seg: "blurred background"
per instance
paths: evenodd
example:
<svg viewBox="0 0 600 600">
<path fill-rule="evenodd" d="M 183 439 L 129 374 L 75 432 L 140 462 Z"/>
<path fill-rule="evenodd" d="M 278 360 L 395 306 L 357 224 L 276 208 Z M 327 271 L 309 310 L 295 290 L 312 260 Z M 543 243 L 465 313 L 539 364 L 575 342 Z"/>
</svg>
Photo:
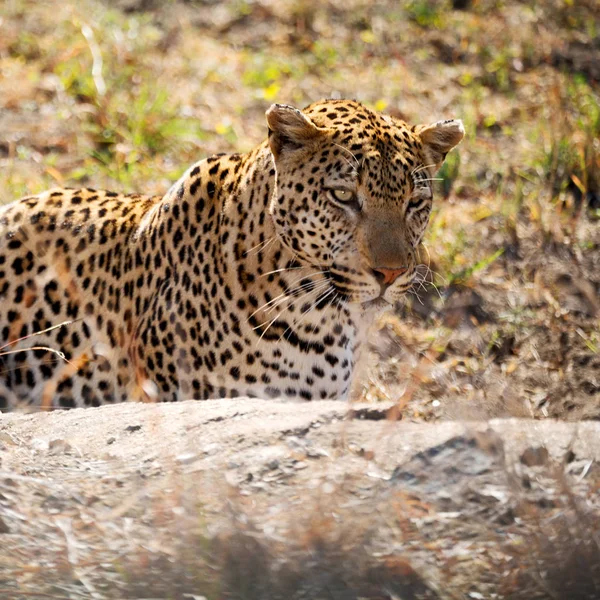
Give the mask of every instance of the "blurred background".
<svg viewBox="0 0 600 600">
<path fill-rule="evenodd" d="M 352 0 L 235 0 L 231 1 L 87 0 L 44 1 L 3 0 L 0 6 L 0 203 L 55 186 L 84 186 L 160 194 L 194 162 L 216 152 L 247 151 L 265 138 L 264 112 L 273 101 L 303 106 L 324 97 L 351 97 L 413 123 L 462 117 L 468 136 L 443 166 L 427 239 L 429 282 L 414 290 L 405 303 L 380 320 L 356 398 L 398 402 L 406 415 L 426 419 L 507 416 L 600 418 L 600 13 L 596 0 L 410 0 L 405 2 Z"/>
</svg>

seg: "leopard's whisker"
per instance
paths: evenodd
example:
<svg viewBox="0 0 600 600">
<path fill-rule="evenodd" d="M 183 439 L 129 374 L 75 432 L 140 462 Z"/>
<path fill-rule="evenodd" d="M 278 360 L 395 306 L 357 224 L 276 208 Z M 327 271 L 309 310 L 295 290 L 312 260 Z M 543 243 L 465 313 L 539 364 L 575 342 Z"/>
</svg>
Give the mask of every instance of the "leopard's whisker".
<svg viewBox="0 0 600 600">
<path fill-rule="evenodd" d="M 337 296 L 337 301 L 335 307 L 335 317 L 338 323 L 341 323 L 342 321 L 344 306 L 344 296 L 338 292 L 336 292 Z"/>
<path fill-rule="evenodd" d="M 337 143 L 334 143 L 333 145 L 340 148 L 341 149 L 350 154 L 350 155 L 356 163 L 356 164 L 360 170 L 361 165 L 358 160 L 354 153 L 352 151 Z M 351 167 L 355 168 L 352 164 Z"/>
<path fill-rule="evenodd" d="M 260 310 L 271 304 L 280 298 L 285 297 L 290 297 L 296 295 L 296 293 L 312 285 L 313 286 L 322 281 L 328 281 L 325 279 L 317 279 L 319 280 L 310 279 L 305 283 L 298 286 L 294 288 L 293 286 L 297 283 L 311 276 L 312 275 L 301 275 L 301 276 L 293 280 L 283 292 L 279 295 L 273 299 L 267 302 L 262 306 Z M 320 273 L 315 273 L 316 276 Z"/>
<path fill-rule="evenodd" d="M 430 268 L 431 260 L 431 256 L 428 248 L 426 244 L 422 242 L 422 246 L 425 251 L 426 251 L 427 255 L 428 261 L 427 265 L 423 265 L 425 266 L 429 269 Z"/>
<path fill-rule="evenodd" d="M 441 292 L 438 287 L 433 280 L 434 279 L 428 280 L 427 279 L 428 275 L 432 274 L 433 275 L 434 273 L 430 268 L 426 266 L 426 271 L 422 276 L 421 283 L 426 282 L 434 288 L 440 299 L 440 300 L 444 300 Z"/>
<path fill-rule="evenodd" d="M 335 293 L 329 304 L 333 310 L 332 318 L 335 320 L 339 317 L 339 293 L 333 287 Z M 311 327 L 311 333 L 314 333 L 316 328 L 318 327 L 318 322 L 314 322 Z"/>
<path fill-rule="evenodd" d="M 300 319 L 295 321 L 283 332 L 279 338 L 279 342 L 283 338 L 286 333 L 293 327 L 298 328 L 310 313 L 324 300 L 329 296 L 334 293 L 336 289 L 332 288 L 329 290 L 325 290 L 309 307 L 300 318 Z"/>
<path fill-rule="evenodd" d="M 443 277 L 439 272 L 435 271 L 430 268 L 429 264 L 423 264 L 417 265 L 417 270 L 421 267 L 426 269 L 425 277 L 430 274 L 439 278 L 444 284 L 444 285 L 448 285 L 448 281 L 447 278 Z M 425 245 L 422 245 L 428 254 L 429 263 L 430 259 L 429 251 Z M 433 284 L 433 280 L 431 283 Z"/>
<path fill-rule="evenodd" d="M 276 239 L 276 236 L 272 236 L 266 240 L 264 240 L 258 244 L 248 250 L 244 252 L 244 256 L 246 256 L 250 255 L 253 251 L 257 251 L 258 253 L 261 249 L 263 250 L 271 243 Z"/>
<path fill-rule="evenodd" d="M 297 291 L 302 289 L 309 284 L 314 282 L 314 280 L 310 280 L 304 284 L 295 288 L 291 287 L 296 283 L 309 276 L 302 275 L 293 281 L 292 281 L 284 291 L 274 298 L 266 302 L 254 311 L 250 316 L 250 318 L 268 306 L 275 302 L 279 299 L 286 296 L 291 296 Z"/>
<path fill-rule="evenodd" d="M 437 166 L 435 165 L 437 164 L 429 164 L 425 165 L 422 165 L 418 167 L 417 167 L 411 171 L 411 176 L 412 176 L 426 169 Z"/>
<path fill-rule="evenodd" d="M 445 286 L 449 285 L 449 280 L 443 276 L 438 272 L 430 269 L 430 273 L 435 276 L 439 278 Z"/>
<path fill-rule="evenodd" d="M 432 281 L 430 283 L 433 287 L 441 300 L 443 300 L 443 297 L 437 285 Z"/>
<path fill-rule="evenodd" d="M 313 265 L 303 265 L 305 266 L 286 267 L 274 270 L 264 273 L 259 276 L 261 278 L 270 275 L 278 273 L 301 269 L 314 268 Z M 320 271 L 323 272 L 325 271 Z"/>
<path fill-rule="evenodd" d="M 323 288 L 319 288 L 319 290 L 311 290 L 302 296 L 297 298 L 293 298 L 292 302 L 281 310 L 268 324 L 257 341 L 257 345 L 262 340 L 264 336 L 274 323 L 278 320 L 280 316 L 294 304 L 299 300 L 305 298 L 315 291 L 319 291 Z M 265 323 L 263 323 L 254 328 L 254 330 L 264 327 Z"/>
<path fill-rule="evenodd" d="M 286 299 L 295 297 L 297 293 L 310 287 L 311 291 L 320 281 L 309 280 L 309 281 L 295 288 L 288 288 L 276 297 L 263 304 L 250 315 L 249 319 L 256 315 L 256 314 L 279 300 L 283 301 Z M 290 285 L 304 278 L 303 275 Z M 328 280 L 321 280 L 327 282 L 328 284 Z M 276 306 L 281 303 L 279 301 Z"/>
<path fill-rule="evenodd" d="M 283 311 L 282 311 L 276 315 L 273 319 L 274 320 L 270 321 L 262 333 L 257 341 L 257 347 L 267 332 L 270 328 L 277 320 L 279 318 Z M 259 326 L 253 329 L 255 329 L 255 330 L 259 328 L 264 326 L 264 323 Z"/>
<path fill-rule="evenodd" d="M 323 281 L 320 285 L 314 284 L 316 285 L 310 287 L 306 287 L 300 290 L 299 293 L 295 293 L 294 295 L 287 295 L 283 298 L 276 304 L 270 307 L 265 311 L 267 314 L 275 310 L 283 303 L 287 300 L 294 300 L 286 307 L 288 308 L 290 307 L 299 300 L 308 294 L 315 291 L 320 290 L 330 285 L 328 281 Z"/>
<path fill-rule="evenodd" d="M 293 322 L 281 335 L 278 341 L 282 340 L 287 332 L 293 327 L 297 329 L 306 318 L 309 313 L 313 311 L 316 306 L 330 295 L 335 292 L 335 288 L 331 287 L 328 291 L 326 291 L 317 298 L 311 306 L 307 309 L 299 320 Z"/>
<path fill-rule="evenodd" d="M 420 304 L 424 306 L 424 304 L 418 293 L 414 290 L 412 289 L 407 290 L 407 292 L 416 297 Z"/>
<path fill-rule="evenodd" d="M 358 171 L 357 171 L 355 166 L 350 162 L 350 160 L 343 156 L 342 155 L 342 159 L 349 165 L 352 170 L 352 174 L 355 176 L 358 176 Z"/>
<path fill-rule="evenodd" d="M 414 278 L 412 283 L 417 285 L 423 286 L 424 283 L 427 282 L 426 278 L 427 274 L 425 274 L 417 272 L 417 273 Z"/>
</svg>

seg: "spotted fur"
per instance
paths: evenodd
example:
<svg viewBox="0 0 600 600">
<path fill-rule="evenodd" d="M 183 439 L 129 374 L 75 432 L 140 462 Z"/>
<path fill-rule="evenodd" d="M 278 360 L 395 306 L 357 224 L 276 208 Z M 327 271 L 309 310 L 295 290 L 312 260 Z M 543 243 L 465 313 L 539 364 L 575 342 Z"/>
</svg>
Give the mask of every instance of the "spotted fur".
<svg viewBox="0 0 600 600">
<path fill-rule="evenodd" d="M 6 353 L 0 360 L 0 408 L 7 409 L 18 403 L 60 407 L 91 406 L 134 399 L 169 401 L 191 398 L 249 396 L 303 399 L 346 398 L 359 349 L 374 314 L 383 305 L 398 300 L 412 285 L 417 264 L 416 251 L 426 227 L 432 202 L 431 178 L 448 152 L 464 135 L 459 120 L 414 127 L 372 111 L 357 102 L 332 100 L 316 103 L 303 110 L 276 104 L 267 111 L 269 139 L 248 154 L 215 155 L 192 166 L 164 197 L 121 194 L 91 189 L 57 189 L 22 199 L 0 209 L 0 344 Z"/>
</svg>

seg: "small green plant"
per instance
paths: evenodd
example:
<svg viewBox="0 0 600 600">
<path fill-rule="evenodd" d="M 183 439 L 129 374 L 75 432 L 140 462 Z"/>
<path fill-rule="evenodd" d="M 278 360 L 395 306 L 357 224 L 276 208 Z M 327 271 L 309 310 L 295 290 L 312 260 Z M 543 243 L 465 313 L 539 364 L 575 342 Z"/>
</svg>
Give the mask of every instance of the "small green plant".
<svg viewBox="0 0 600 600">
<path fill-rule="evenodd" d="M 485 65 L 486 76 L 484 78 L 487 85 L 503 92 L 507 92 L 512 91 L 513 87 L 512 80 L 512 65 L 514 58 L 513 54 L 510 49 L 505 47 L 492 53 Z"/>
<path fill-rule="evenodd" d="M 504 253 L 504 249 L 502 248 L 471 265 L 464 268 L 457 272 L 450 275 L 450 284 L 459 283 L 464 284 L 476 273 L 485 269 Z"/>
<path fill-rule="evenodd" d="M 561 117 L 550 131 L 551 137 L 545 144 L 540 162 L 545 178 L 550 188 L 553 198 L 559 198 L 565 192 L 569 192 L 574 196 L 578 203 L 590 193 L 600 193 L 600 104 L 597 94 L 581 76 L 575 76 L 564 89 L 557 90 L 555 100 Z"/>
<path fill-rule="evenodd" d="M 454 152 L 448 155 L 436 177 L 442 179 L 439 183 L 442 193 L 445 198 L 449 196 L 453 186 L 459 176 L 460 168 L 460 153 Z"/>
<path fill-rule="evenodd" d="M 260 91 L 261 95 L 268 101 L 273 101 L 277 96 L 281 87 L 282 82 L 289 77 L 291 73 L 291 69 L 288 63 L 284 61 L 276 60 L 261 54 L 257 56 L 248 58 L 242 78 L 242 82 L 244 86 Z"/>
<path fill-rule="evenodd" d="M 413 0 L 407 4 L 406 11 L 409 17 L 422 27 L 430 27 L 441 28 L 443 24 L 443 9 L 445 8 L 444 3 L 430 0 Z"/>
</svg>

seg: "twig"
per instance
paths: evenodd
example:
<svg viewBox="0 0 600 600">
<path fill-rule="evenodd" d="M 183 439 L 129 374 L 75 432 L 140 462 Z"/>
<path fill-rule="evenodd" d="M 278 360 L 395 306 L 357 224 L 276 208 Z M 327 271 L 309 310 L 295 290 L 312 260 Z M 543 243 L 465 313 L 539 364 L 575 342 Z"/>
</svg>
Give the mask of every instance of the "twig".
<svg viewBox="0 0 600 600">
<path fill-rule="evenodd" d="M 31 477 L 20 475 L 6 471 L 0 471 L 0 479 L 11 479 L 17 481 L 21 481 L 31 483 L 36 483 L 44 485 L 49 487 L 53 487 L 57 484 L 55 481 L 38 478 Z"/>
<path fill-rule="evenodd" d="M 91 27 L 84 23 L 81 28 L 82 33 L 86 39 L 91 52 L 93 61 L 92 66 L 92 77 L 99 96 L 104 96 L 106 92 L 106 85 L 102 75 L 103 61 L 101 51 L 96 41 L 94 33 Z"/>
<path fill-rule="evenodd" d="M 4 356 L 12 354 L 16 354 L 22 352 L 30 351 L 41 350 L 47 351 L 55 354 L 61 358 L 61 359 L 70 364 L 70 361 L 66 357 L 63 352 L 49 347 L 43 346 L 36 346 L 32 347 L 15 350 L 0 352 L 0 356 Z"/>
<path fill-rule="evenodd" d="M 68 518 L 55 518 L 55 525 L 61 530 L 65 538 L 67 549 L 67 558 L 73 570 L 73 574 L 77 579 L 86 589 L 92 598 L 100 600 L 102 597 L 97 591 L 87 575 L 81 572 L 80 565 L 79 554 L 77 548 L 77 543 L 73 534 L 72 527 L 72 521 Z"/>
<path fill-rule="evenodd" d="M 0 588 L 0 597 L 7 598 L 9 597 L 4 594 L 13 594 L 20 597 L 31 597 L 50 598 L 54 600 L 70 600 L 70 598 L 66 596 L 58 596 L 41 592 L 31 592 L 25 591 L 18 589 Z"/>
<path fill-rule="evenodd" d="M 29 339 L 49 332 L 63 326 L 69 325 L 81 320 L 82 319 L 71 320 L 65 321 L 42 330 L 16 339 L 8 342 L 2 346 L 0 346 L 0 351 L 7 347 L 15 344 L 21 341 Z"/>
</svg>

